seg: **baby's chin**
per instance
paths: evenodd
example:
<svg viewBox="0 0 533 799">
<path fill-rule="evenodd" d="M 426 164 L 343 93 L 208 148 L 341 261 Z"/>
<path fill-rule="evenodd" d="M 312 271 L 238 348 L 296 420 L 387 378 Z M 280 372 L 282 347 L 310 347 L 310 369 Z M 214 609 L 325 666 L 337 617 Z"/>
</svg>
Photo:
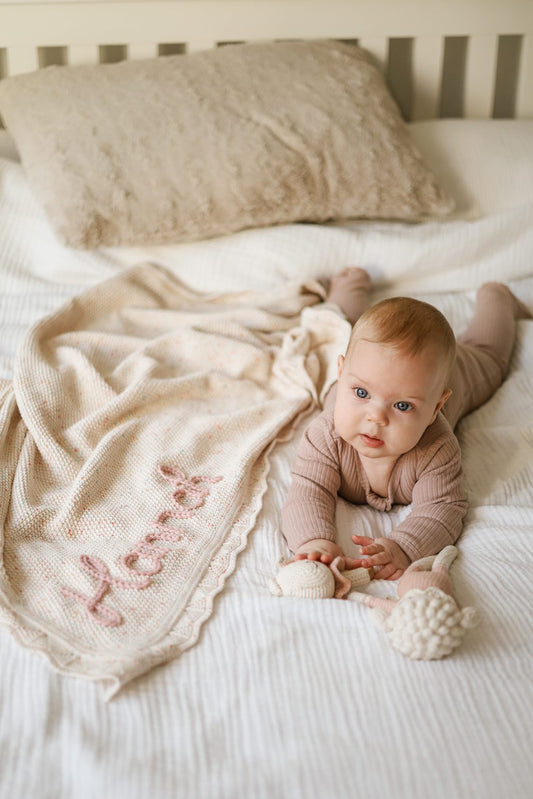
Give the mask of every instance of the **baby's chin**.
<svg viewBox="0 0 533 799">
<path fill-rule="evenodd" d="M 357 446 L 351 445 L 355 447 L 354 448 L 362 458 L 375 460 L 384 459 L 395 459 L 399 457 L 399 455 L 393 455 L 382 447 L 380 448 L 375 448 L 364 446 Z"/>
<path fill-rule="evenodd" d="M 349 438 L 343 438 L 349 444 L 361 455 L 367 457 L 378 458 L 390 455 L 385 442 L 381 439 L 372 439 L 366 436 L 359 435 Z"/>
</svg>

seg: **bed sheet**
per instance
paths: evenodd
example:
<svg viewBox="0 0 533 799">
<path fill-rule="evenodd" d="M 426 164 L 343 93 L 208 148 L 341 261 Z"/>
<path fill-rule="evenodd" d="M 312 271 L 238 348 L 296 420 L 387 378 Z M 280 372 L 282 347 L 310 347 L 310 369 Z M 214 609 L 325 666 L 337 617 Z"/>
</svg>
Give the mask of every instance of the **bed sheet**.
<svg viewBox="0 0 533 799">
<path fill-rule="evenodd" d="M 98 686 L 56 674 L 46 661 L 18 646 L 4 630 L 0 630 L 0 797 L 143 797 L 315 799 L 340 793 L 393 799 L 530 797 L 533 773 L 530 755 L 533 634 L 528 612 L 532 602 L 533 448 L 533 322 L 521 320 L 509 378 L 489 403 L 463 421 L 458 429 L 471 505 L 452 575 L 459 603 L 477 606 L 483 619 L 454 656 L 439 662 L 410 662 L 394 652 L 355 601 L 281 599 L 270 594 L 269 581 L 287 550 L 279 531 L 279 511 L 290 480 L 290 466 L 300 431 L 272 452 L 268 488 L 261 514 L 197 644 L 180 657 L 130 684 L 107 705 Z M 79 253 L 60 247 L 28 189 L 21 166 L 12 159 L 0 159 L 0 325 L 0 377 L 9 378 L 16 348 L 27 326 L 80 291 L 130 265 L 148 260 L 164 265 L 196 289 L 212 292 L 269 288 L 291 280 L 331 275 L 346 264 L 362 264 L 372 275 L 375 299 L 403 292 L 435 303 L 460 333 L 472 309 L 477 285 L 488 279 L 504 280 L 533 308 L 533 182 L 498 179 L 501 168 L 490 170 L 504 143 L 508 168 L 514 176 L 512 131 L 485 127 L 486 139 L 497 138 L 474 163 L 460 142 L 474 142 L 482 123 L 461 123 L 449 136 L 434 122 L 431 130 L 419 131 L 435 168 L 463 176 L 460 215 L 452 221 L 414 225 L 380 223 L 282 226 L 179 247 Z M 338 518 L 341 540 L 348 540 L 352 528 L 373 535 L 385 533 L 406 508 L 384 517 L 369 509 L 354 509 L 340 501 Z M 531 143 L 532 123 L 518 123 L 518 163 Z M 390 594 L 392 586 L 373 584 L 372 591 Z"/>
</svg>

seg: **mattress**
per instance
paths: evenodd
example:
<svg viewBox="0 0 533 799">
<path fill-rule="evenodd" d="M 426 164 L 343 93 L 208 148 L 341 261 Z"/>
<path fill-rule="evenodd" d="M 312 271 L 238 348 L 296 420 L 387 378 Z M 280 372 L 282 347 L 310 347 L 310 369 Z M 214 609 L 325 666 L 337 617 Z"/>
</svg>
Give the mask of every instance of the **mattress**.
<svg viewBox="0 0 533 799">
<path fill-rule="evenodd" d="M 530 757 L 533 637 L 528 611 L 533 599 L 530 537 L 533 523 L 533 322 L 520 320 L 509 378 L 487 404 L 463 420 L 458 427 L 470 507 L 451 574 L 459 604 L 476 606 L 482 619 L 457 652 L 442 661 L 412 662 L 395 652 L 355 601 L 280 598 L 270 593 L 270 580 L 288 551 L 280 530 L 280 510 L 290 482 L 290 468 L 303 423 L 271 451 L 268 485 L 258 519 L 195 644 L 180 656 L 128 684 L 116 697 L 106 703 L 100 685 L 58 674 L 47 660 L 19 643 L 4 629 L 0 631 L 1 796 L 64 797 L 144 797 L 316 799 L 338 793 L 401 799 L 530 797 L 533 775 Z M 112 248 L 80 253 L 60 245 L 30 190 L 7 133 L 0 139 L 0 325 L 0 378 L 10 380 L 17 349 L 29 325 L 78 294 L 129 267 L 146 262 L 161 265 L 194 290 L 212 293 L 251 289 L 261 291 L 331 275 L 349 264 L 364 266 L 372 278 L 374 300 L 402 293 L 429 301 L 443 311 L 459 334 L 472 311 L 476 288 L 486 280 L 504 281 L 533 309 L 533 121 L 443 121 L 412 123 L 410 130 L 424 156 L 456 203 L 456 212 L 449 220 L 419 224 L 375 222 L 282 225 L 174 247 Z M 349 542 L 351 532 L 385 536 L 406 507 L 383 516 L 368 508 L 354 508 L 339 500 L 338 519 L 340 542 Z M 391 594 L 393 585 L 373 586 L 377 593 Z"/>
</svg>

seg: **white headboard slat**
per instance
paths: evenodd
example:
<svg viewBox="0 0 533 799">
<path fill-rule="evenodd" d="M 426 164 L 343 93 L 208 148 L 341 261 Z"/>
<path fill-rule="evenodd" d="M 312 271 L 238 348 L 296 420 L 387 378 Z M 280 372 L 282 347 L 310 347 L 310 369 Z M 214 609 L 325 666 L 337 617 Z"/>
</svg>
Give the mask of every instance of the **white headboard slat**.
<svg viewBox="0 0 533 799">
<path fill-rule="evenodd" d="M 445 41 L 443 37 L 435 36 L 422 36 L 415 39 L 413 43 L 413 74 L 415 75 L 414 96 L 412 116 L 413 120 L 433 118 L 439 116 L 439 102 L 444 54 L 444 47 Z"/>
<path fill-rule="evenodd" d="M 468 42 L 465 78 L 464 111 L 466 117 L 491 118 L 494 95 L 494 85 L 497 64 L 498 40 L 493 34 L 485 36 L 471 36 Z"/>
<path fill-rule="evenodd" d="M 9 75 L 14 75 L 35 70 L 39 67 L 38 58 L 38 48 L 27 46 L 15 46 L 7 48 L 6 61 L 7 70 Z"/>
<path fill-rule="evenodd" d="M 158 56 L 158 45 L 152 42 L 137 42 L 128 44 L 128 58 L 132 60 L 151 58 Z"/>
<path fill-rule="evenodd" d="M 516 102 L 516 117 L 533 118 L 533 33 L 522 37 L 521 56 L 518 78 Z"/>
<path fill-rule="evenodd" d="M 186 52 L 191 53 L 210 49 L 217 46 L 217 42 L 212 40 L 203 40 L 199 39 L 199 40 L 188 41 L 186 44 Z"/>
<path fill-rule="evenodd" d="M 68 48 L 68 62 L 70 65 L 95 64 L 99 62 L 99 49 L 98 45 L 73 45 Z"/>
<path fill-rule="evenodd" d="M 363 37 L 358 39 L 358 44 L 370 52 L 383 71 L 385 71 L 388 58 L 388 54 L 389 42 L 387 37 Z"/>
</svg>

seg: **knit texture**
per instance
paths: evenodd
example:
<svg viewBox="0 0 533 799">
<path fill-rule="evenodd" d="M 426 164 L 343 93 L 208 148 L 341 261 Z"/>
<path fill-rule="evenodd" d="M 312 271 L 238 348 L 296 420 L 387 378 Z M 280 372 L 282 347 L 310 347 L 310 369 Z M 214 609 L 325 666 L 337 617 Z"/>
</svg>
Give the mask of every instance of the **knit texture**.
<svg viewBox="0 0 533 799">
<path fill-rule="evenodd" d="M 453 204 L 439 189 L 435 177 L 423 163 L 381 75 L 362 50 L 333 40 L 226 46 L 212 51 L 115 64 L 81 67 L 53 67 L 2 81 L 0 85 L 0 113 L 15 140 L 34 190 L 60 238 L 72 247 L 93 248 L 99 245 L 161 244 L 206 238 L 246 228 L 301 220 L 314 221 L 354 217 L 415 219 L 448 212 Z"/>
<path fill-rule="evenodd" d="M 13 384 L 4 383 L 0 411 L 1 512 L 4 517 L 0 602 L 0 614 L 24 643 L 40 649 L 63 671 L 102 680 L 110 692 L 152 666 L 177 655 L 195 642 L 202 622 L 210 615 L 215 594 L 222 589 L 259 511 L 266 486 L 269 448 L 278 437 L 288 435 L 295 417 L 312 409 L 334 378 L 335 354 L 346 346 L 350 327 L 337 313 L 316 305 L 324 291 L 319 284 L 284 286 L 282 291 L 206 297 L 184 289 L 169 273 L 155 266 L 140 266 L 93 288 L 29 330 L 18 351 Z"/>
<path fill-rule="evenodd" d="M 307 559 L 297 560 L 282 564 L 275 579 L 270 580 L 270 587 L 273 594 L 281 596 L 288 596 L 317 599 L 332 598 L 343 598 L 352 590 L 368 585 L 371 579 L 370 570 L 362 567 L 350 570 L 340 571 L 338 567 L 340 558 L 336 558 L 329 566 L 321 562 Z"/>
<path fill-rule="evenodd" d="M 478 615 L 474 608 L 460 609 L 453 598 L 435 586 L 424 589 L 412 589 L 398 602 L 383 622 L 383 626 L 388 635 L 391 645 L 405 656 L 415 660 L 433 660 L 445 657 L 460 645 L 467 629 L 475 626 L 478 622 Z"/>
</svg>

